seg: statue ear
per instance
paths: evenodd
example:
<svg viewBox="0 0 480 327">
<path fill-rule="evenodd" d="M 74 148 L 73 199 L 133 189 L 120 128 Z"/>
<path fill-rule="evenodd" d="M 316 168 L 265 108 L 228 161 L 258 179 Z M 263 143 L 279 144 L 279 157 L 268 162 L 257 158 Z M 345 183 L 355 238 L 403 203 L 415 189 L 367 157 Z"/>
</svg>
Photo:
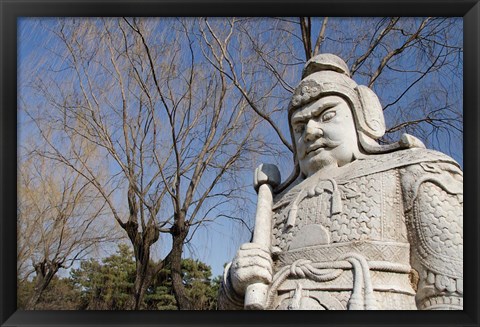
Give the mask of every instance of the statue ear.
<svg viewBox="0 0 480 327">
<path fill-rule="evenodd" d="M 355 88 L 358 95 L 360 102 L 360 107 L 358 112 L 359 116 L 358 119 L 359 127 L 365 134 L 374 139 L 377 139 L 383 136 L 386 128 L 385 123 L 382 107 L 378 98 L 376 94 L 367 86 L 360 85 Z"/>
</svg>

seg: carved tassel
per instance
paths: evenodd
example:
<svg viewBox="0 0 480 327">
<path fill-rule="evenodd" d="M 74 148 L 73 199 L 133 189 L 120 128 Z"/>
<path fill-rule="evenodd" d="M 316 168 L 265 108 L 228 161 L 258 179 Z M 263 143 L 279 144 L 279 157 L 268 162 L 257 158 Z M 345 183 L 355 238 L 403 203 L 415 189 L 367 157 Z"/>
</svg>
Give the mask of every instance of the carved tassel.
<svg viewBox="0 0 480 327">
<path fill-rule="evenodd" d="M 332 215 L 339 214 L 342 212 L 342 201 L 340 193 L 338 190 L 335 190 L 332 195 L 332 205 L 331 209 Z"/>
<path fill-rule="evenodd" d="M 305 191 L 301 191 L 297 196 L 293 202 L 291 208 L 290 208 L 286 224 L 286 229 L 292 228 L 295 224 L 298 211 L 298 205 L 303 199 L 306 195 Z"/>
<path fill-rule="evenodd" d="M 287 221 L 286 226 L 287 229 L 292 228 L 295 224 L 295 222 L 298 210 L 298 207 L 296 203 L 293 203 L 291 208 L 290 209 Z"/>
<path fill-rule="evenodd" d="M 302 288 L 301 284 L 297 282 L 295 291 L 293 296 L 288 307 L 289 310 L 298 310 L 300 307 L 300 303 L 302 295 L 303 288 Z"/>
<path fill-rule="evenodd" d="M 341 194 L 339 190 L 338 189 L 336 181 L 332 179 L 329 179 L 332 185 L 332 194 L 331 207 L 331 211 L 332 215 L 339 214 L 342 212 L 342 203 Z"/>
</svg>

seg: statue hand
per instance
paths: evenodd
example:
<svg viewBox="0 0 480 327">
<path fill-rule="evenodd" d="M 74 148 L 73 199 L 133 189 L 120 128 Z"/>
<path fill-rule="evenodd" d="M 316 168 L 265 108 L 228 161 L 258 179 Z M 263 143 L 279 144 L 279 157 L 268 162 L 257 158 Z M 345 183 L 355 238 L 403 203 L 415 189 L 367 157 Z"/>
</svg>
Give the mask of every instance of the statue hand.
<svg viewBox="0 0 480 327">
<path fill-rule="evenodd" d="M 270 252 L 267 247 L 254 243 L 245 243 L 240 248 L 232 262 L 230 269 L 230 276 L 233 287 L 238 294 L 244 296 L 247 287 L 252 284 L 260 282 L 262 283 L 269 284 L 272 282 L 273 264 Z"/>
</svg>

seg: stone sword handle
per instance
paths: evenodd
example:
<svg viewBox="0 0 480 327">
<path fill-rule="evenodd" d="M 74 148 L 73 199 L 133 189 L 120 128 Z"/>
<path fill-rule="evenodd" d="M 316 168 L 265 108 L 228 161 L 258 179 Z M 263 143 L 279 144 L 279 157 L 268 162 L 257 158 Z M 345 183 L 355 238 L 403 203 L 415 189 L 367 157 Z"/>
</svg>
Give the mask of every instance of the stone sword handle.
<svg viewBox="0 0 480 327">
<path fill-rule="evenodd" d="M 273 189 L 280 184 L 281 180 L 280 173 L 276 165 L 270 164 L 262 164 L 255 170 L 254 179 L 254 188 L 258 191 L 258 196 L 255 220 L 255 224 L 252 242 L 270 248 L 271 244 L 272 217 L 273 197 Z M 249 285 L 246 289 L 244 307 L 247 310 L 263 310 L 265 307 L 269 285 L 260 282 Z"/>
</svg>

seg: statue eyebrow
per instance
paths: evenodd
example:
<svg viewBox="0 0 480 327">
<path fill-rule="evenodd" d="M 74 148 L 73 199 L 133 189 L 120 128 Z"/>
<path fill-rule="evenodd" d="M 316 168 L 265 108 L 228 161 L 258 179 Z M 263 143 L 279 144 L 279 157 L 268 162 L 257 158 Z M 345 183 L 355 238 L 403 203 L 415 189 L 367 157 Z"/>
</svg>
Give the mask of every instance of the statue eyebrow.
<svg viewBox="0 0 480 327">
<path fill-rule="evenodd" d="M 327 109 L 337 106 L 340 102 L 327 102 L 314 109 L 308 113 L 300 114 L 293 114 L 292 119 L 291 121 L 292 125 L 298 123 L 305 122 L 305 121 Z"/>
</svg>

